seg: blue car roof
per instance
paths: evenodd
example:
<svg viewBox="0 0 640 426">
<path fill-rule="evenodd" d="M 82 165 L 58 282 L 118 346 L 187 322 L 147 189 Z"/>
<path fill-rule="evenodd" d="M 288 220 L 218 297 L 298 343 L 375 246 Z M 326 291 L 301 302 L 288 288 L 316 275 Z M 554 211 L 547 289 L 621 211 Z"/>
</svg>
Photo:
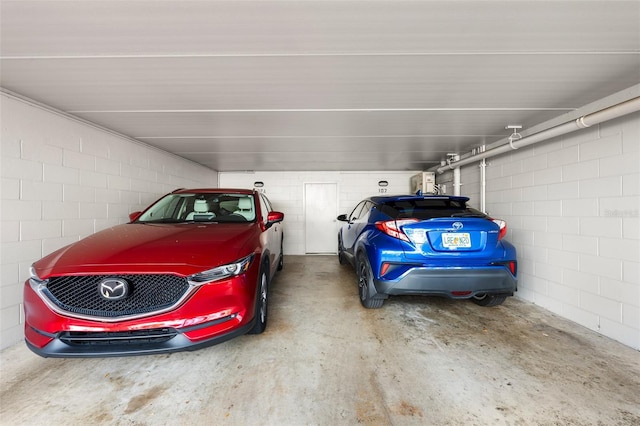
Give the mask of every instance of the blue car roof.
<svg viewBox="0 0 640 426">
<path fill-rule="evenodd" d="M 461 196 L 435 195 L 394 195 L 390 196 L 373 196 L 368 198 L 375 203 L 383 203 L 395 201 L 414 200 L 423 199 L 448 200 L 452 200 L 456 201 L 465 202 L 469 201 L 469 197 Z"/>
</svg>

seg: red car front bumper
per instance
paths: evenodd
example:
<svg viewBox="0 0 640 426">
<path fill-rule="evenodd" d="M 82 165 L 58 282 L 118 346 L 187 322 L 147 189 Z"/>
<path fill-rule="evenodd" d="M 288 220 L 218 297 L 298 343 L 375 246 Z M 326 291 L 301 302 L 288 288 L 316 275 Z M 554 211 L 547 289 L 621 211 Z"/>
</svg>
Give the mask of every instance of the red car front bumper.
<svg viewBox="0 0 640 426">
<path fill-rule="evenodd" d="M 95 357 L 155 354 L 185 350 L 193 350 L 219 343 L 248 332 L 254 325 L 257 273 L 250 272 L 225 280 L 198 286 L 181 305 L 170 311 L 122 321 L 103 321 L 78 318 L 61 314 L 51 309 L 27 281 L 24 288 L 25 336 L 27 346 L 38 355 L 45 357 Z"/>
</svg>

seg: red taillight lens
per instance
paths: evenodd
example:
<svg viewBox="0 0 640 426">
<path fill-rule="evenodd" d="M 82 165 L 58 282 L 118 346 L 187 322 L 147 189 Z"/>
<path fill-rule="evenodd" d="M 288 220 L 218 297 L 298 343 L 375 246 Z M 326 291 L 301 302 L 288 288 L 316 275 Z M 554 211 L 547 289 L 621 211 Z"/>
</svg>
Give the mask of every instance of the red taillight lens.
<svg viewBox="0 0 640 426">
<path fill-rule="evenodd" d="M 499 229 L 498 240 L 500 240 L 506 236 L 507 230 L 507 226 L 506 221 L 498 219 L 490 219 L 499 226 Z"/>
<path fill-rule="evenodd" d="M 374 223 L 377 229 L 392 237 L 408 242 L 410 241 L 406 234 L 400 228 L 406 224 L 418 222 L 418 219 L 404 219 L 402 220 L 397 220 L 381 221 Z"/>
<path fill-rule="evenodd" d="M 494 262 L 490 264 L 492 265 L 499 266 L 507 268 L 514 277 L 517 276 L 517 261 L 502 261 L 500 262 Z"/>
<path fill-rule="evenodd" d="M 389 263 L 384 262 L 381 267 L 380 274 L 380 276 L 382 276 L 386 274 L 389 269 L 390 265 Z"/>
</svg>

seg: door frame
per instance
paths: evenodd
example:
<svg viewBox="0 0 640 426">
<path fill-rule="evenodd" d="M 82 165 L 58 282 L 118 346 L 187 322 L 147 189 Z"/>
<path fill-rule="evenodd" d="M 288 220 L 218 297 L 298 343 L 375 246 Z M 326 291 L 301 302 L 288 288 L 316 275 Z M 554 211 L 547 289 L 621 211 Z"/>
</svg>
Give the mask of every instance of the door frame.
<svg viewBox="0 0 640 426">
<path fill-rule="evenodd" d="M 335 181 L 305 181 L 303 184 L 303 195 L 302 199 L 303 209 L 303 236 L 304 244 L 303 246 L 305 255 L 333 255 L 337 254 L 337 236 L 338 232 L 337 219 L 336 220 L 338 214 L 340 197 L 339 182 Z M 333 222 L 335 227 L 334 238 L 335 242 L 332 251 L 319 253 L 315 252 L 307 252 L 307 185 L 334 185 L 336 189 L 335 211 L 333 215 L 334 219 Z"/>
</svg>

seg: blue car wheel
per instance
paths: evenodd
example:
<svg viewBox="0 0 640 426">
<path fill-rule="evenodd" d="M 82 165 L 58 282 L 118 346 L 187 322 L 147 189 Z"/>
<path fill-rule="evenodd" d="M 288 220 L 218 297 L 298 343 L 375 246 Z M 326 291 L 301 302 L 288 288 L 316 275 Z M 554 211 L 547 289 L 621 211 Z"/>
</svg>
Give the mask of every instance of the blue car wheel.
<svg viewBox="0 0 640 426">
<path fill-rule="evenodd" d="M 340 238 L 340 236 L 338 236 L 338 256 L 339 264 L 343 265 L 349 263 L 347 259 L 345 257 L 344 250 L 342 242 Z"/>
<path fill-rule="evenodd" d="M 357 265 L 359 293 L 361 303 L 365 308 L 374 309 L 382 307 L 384 299 L 380 298 L 375 298 L 376 294 L 375 287 L 373 281 L 373 274 L 372 269 L 366 256 L 362 252 L 358 256 Z"/>
</svg>

